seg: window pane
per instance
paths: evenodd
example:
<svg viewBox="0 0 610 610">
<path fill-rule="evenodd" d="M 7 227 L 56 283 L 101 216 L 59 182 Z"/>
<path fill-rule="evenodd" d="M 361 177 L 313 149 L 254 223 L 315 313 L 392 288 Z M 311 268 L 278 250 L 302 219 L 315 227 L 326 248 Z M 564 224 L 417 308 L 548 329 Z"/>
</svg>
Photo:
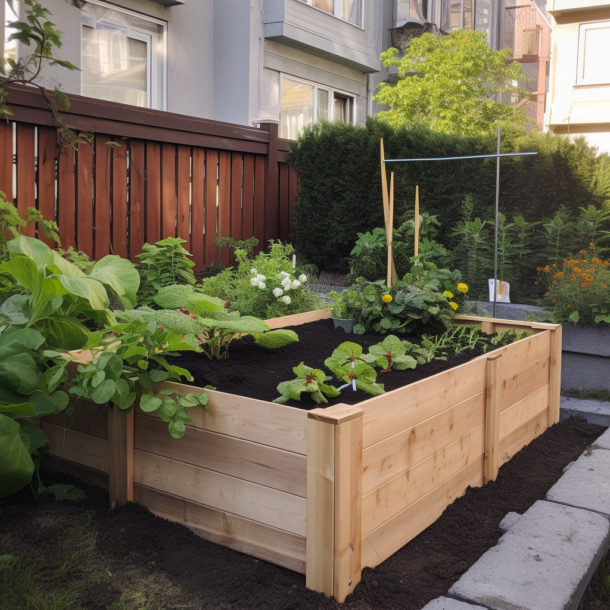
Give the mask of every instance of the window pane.
<svg viewBox="0 0 610 610">
<path fill-rule="evenodd" d="M 342 0 L 342 13 L 341 17 L 345 20 L 356 25 L 361 25 L 362 5 L 360 0 Z"/>
<path fill-rule="evenodd" d="M 333 120 L 347 122 L 351 124 L 352 122 L 351 102 L 352 102 L 351 98 L 350 98 L 336 94 L 335 93 L 333 103 Z"/>
<path fill-rule="evenodd" d="M 590 28 L 586 30 L 585 35 L 583 66 L 583 78 L 585 81 L 598 83 L 610 83 L 610 63 L 607 59 L 610 55 L 610 27 L 604 27 L 602 28 Z"/>
<path fill-rule="evenodd" d="M 282 137 L 289 139 L 297 139 L 298 135 L 304 127 L 311 124 L 313 119 L 313 96 L 314 90 L 313 86 L 308 85 L 286 79 L 282 79 L 282 94 L 281 115 Z"/>
<path fill-rule="evenodd" d="M 476 0 L 476 4 L 475 29 L 479 31 L 485 32 L 490 40 L 491 14 L 491 0 Z"/>
<path fill-rule="evenodd" d="M 334 13 L 333 5 L 335 0 L 312 0 L 311 4 L 315 7 L 324 11 L 328 12 L 332 14 Z"/>
<path fill-rule="evenodd" d="M 259 117 L 271 117 L 277 120 L 280 112 L 279 107 L 279 73 L 275 71 L 265 68 L 263 71 L 263 81 L 261 101 L 261 107 L 259 113 Z"/>
<path fill-rule="evenodd" d="M 6 66 L 8 58 L 14 61 L 18 60 L 16 55 L 17 44 L 15 40 L 8 42 L 8 39 L 12 33 L 17 32 L 13 28 L 4 27 L 4 33 L 5 37 L 4 44 L 4 54 L 3 65 Z M 14 10 L 14 2 L 7 0 L 5 2 L 5 18 L 7 22 L 19 20 L 18 13 Z"/>
<path fill-rule="evenodd" d="M 329 92 L 322 89 L 318 89 L 317 94 L 317 120 L 329 120 Z"/>
<path fill-rule="evenodd" d="M 462 29 L 473 29 L 473 12 L 472 10 L 473 0 L 463 0 L 463 22 Z"/>
<path fill-rule="evenodd" d="M 454 30 L 461 29 L 461 0 L 451 1 L 451 18 L 450 22 L 452 31 Z"/>
<path fill-rule="evenodd" d="M 83 26 L 82 39 L 82 89 L 83 95 L 100 99 L 145 107 L 149 106 L 147 83 L 148 60 L 147 55 L 147 42 L 134 39 L 124 35 L 119 31 L 105 31 Z"/>
</svg>

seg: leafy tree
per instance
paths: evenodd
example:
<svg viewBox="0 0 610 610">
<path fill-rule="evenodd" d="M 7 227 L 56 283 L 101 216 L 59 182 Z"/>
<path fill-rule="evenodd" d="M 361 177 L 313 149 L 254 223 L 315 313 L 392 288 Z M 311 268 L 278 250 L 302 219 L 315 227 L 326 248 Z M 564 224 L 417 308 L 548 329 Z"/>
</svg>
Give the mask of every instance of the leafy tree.
<svg viewBox="0 0 610 610">
<path fill-rule="evenodd" d="M 485 32 L 458 30 L 445 37 L 436 37 L 428 33 L 412 40 L 404 56 L 400 59 L 398 49 L 392 48 L 380 55 L 386 67 L 397 67 L 399 79 L 395 85 L 381 83 L 379 91 L 374 99 L 382 104 L 389 105 L 392 109 L 378 113 L 379 117 L 389 122 L 394 127 L 426 125 L 435 131 L 452 134 L 469 135 L 481 135 L 497 129 L 498 124 L 511 124 L 525 127 L 527 120 L 522 104 L 510 104 L 498 102 L 495 98 L 510 94 L 527 95 L 523 86 L 527 79 L 520 64 L 511 61 L 511 49 L 496 51 L 489 47 Z"/>
</svg>

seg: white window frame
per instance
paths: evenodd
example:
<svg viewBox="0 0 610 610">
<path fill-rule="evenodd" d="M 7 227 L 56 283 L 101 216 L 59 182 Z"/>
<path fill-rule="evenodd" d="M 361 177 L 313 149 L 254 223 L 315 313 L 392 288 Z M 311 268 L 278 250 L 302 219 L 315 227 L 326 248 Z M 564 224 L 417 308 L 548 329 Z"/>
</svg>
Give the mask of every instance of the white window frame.
<svg viewBox="0 0 610 610">
<path fill-rule="evenodd" d="M 279 110 L 280 128 L 283 128 L 282 121 L 282 105 L 283 83 L 284 79 L 286 79 L 313 87 L 313 108 L 312 112 L 313 118 L 313 124 L 318 123 L 318 89 L 328 91 L 329 95 L 328 122 L 334 122 L 334 97 L 335 93 L 350 99 L 352 106 L 352 120 L 351 124 L 356 126 L 357 122 L 356 112 L 357 112 L 356 98 L 355 94 L 293 76 L 289 74 L 279 73 L 278 102 Z M 279 137 L 287 139 L 282 132 Z"/>
<path fill-rule="evenodd" d="M 147 42 L 147 56 L 148 61 L 147 80 L 149 103 L 148 109 L 167 110 L 168 92 L 168 74 L 167 63 L 168 57 L 167 53 L 168 45 L 167 39 L 168 25 L 165 21 L 100 0 L 86 0 L 90 4 L 97 5 L 118 12 L 130 15 L 155 24 L 161 26 L 162 32 L 160 38 L 162 58 L 159 57 L 159 53 L 154 53 L 151 41 L 153 35 L 141 33 L 136 30 L 130 30 L 130 37 Z M 159 67 L 161 71 L 162 86 L 158 83 Z M 82 27 L 87 25 L 84 22 L 85 14 L 81 20 L 81 37 L 82 35 Z"/>
<path fill-rule="evenodd" d="M 359 24 L 351 22 L 342 18 L 341 16 L 342 10 L 342 0 L 333 0 L 333 13 L 328 12 L 313 6 L 313 0 L 295 0 L 302 4 L 305 4 L 314 10 L 337 19 L 344 23 L 348 24 L 359 29 L 364 30 L 364 12 L 366 0 L 361 0 L 360 22 Z"/>
<path fill-rule="evenodd" d="M 584 71 L 585 49 L 585 42 L 586 38 L 585 34 L 587 30 L 602 29 L 608 28 L 610 31 L 610 21 L 597 21 L 599 22 L 584 23 L 579 26 L 578 59 L 577 64 L 576 85 L 610 85 L 610 78 L 605 81 L 597 81 L 586 79 L 583 76 Z"/>
</svg>

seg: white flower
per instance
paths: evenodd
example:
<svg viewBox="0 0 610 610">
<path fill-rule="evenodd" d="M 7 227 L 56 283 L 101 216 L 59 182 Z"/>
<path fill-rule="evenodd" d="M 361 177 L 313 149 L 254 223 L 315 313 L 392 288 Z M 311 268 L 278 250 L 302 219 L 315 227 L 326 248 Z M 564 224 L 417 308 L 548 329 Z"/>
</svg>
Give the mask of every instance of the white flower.
<svg viewBox="0 0 610 610">
<path fill-rule="evenodd" d="M 266 288 L 266 284 L 264 282 L 260 282 L 259 284 L 258 282 L 258 288 L 262 290 Z"/>
<path fill-rule="evenodd" d="M 301 284 L 298 280 L 294 280 L 291 285 L 292 288 L 295 289 L 299 288 L 301 285 Z"/>
<path fill-rule="evenodd" d="M 284 291 L 280 288 L 275 288 L 273 291 L 273 295 L 276 297 L 281 297 Z"/>
<path fill-rule="evenodd" d="M 285 277 L 289 277 L 290 274 L 284 271 L 280 272 L 280 276 L 281 275 Z"/>
<path fill-rule="evenodd" d="M 257 275 L 257 279 L 260 281 L 262 281 L 266 280 L 266 276 L 262 275 Z"/>
<path fill-rule="evenodd" d="M 288 296 L 286 295 L 281 298 L 281 300 L 286 304 L 290 304 L 291 302 L 291 298 Z"/>
<path fill-rule="evenodd" d="M 252 286 L 257 286 L 259 284 L 259 280 L 258 277 L 255 277 L 251 279 L 250 282 Z"/>
<path fill-rule="evenodd" d="M 301 274 L 298 279 L 301 283 L 306 283 L 307 281 L 307 276 L 305 274 Z"/>
<path fill-rule="evenodd" d="M 254 275 L 258 275 L 258 273 L 256 269 L 254 268 L 253 267 L 250 271 L 251 274 Z"/>
<path fill-rule="evenodd" d="M 286 292 L 287 291 L 291 289 L 292 283 L 289 277 L 287 278 L 286 278 L 281 282 L 282 286 Z"/>
</svg>

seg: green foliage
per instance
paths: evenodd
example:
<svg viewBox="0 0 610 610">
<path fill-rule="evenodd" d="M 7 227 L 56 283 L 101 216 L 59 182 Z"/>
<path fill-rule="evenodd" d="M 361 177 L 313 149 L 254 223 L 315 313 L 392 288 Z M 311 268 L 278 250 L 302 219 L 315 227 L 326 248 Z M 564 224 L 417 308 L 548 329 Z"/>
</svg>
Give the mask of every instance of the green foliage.
<svg viewBox="0 0 610 610">
<path fill-rule="evenodd" d="M 70 246 L 67 249 L 57 248 L 58 254 L 72 264 L 82 271 L 85 275 L 89 275 L 92 271 L 96 261 L 91 261 L 89 257 L 86 253 L 77 250 Z"/>
<path fill-rule="evenodd" d="M 340 294 L 333 290 L 327 294 L 333 301 L 331 308 L 332 317 L 339 319 L 351 319 L 354 317 L 353 308 L 345 290 L 343 290 Z"/>
<path fill-rule="evenodd" d="M 34 329 L 3 325 L 0 329 L 0 497 L 11 495 L 29 483 L 35 468 L 40 466 L 41 452 L 48 442 L 42 430 L 24 419 L 30 417 L 40 417 L 64 411 L 68 405 L 68 395 L 60 389 L 69 376 L 66 367 L 69 360 L 49 348 L 42 334 Z"/>
<path fill-rule="evenodd" d="M 158 291 L 165 286 L 180 284 L 187 285 L 195 285 L 195 279 L 193 269 L 195 263 L 188 258 L 192 256 L 182 245 L 186 240 L 169 237 L 153 245 L 145 244 L 142 249 L 142 253 L 136 256 L 139 260 L 138 269 L 141 279 L 140 289 L 138 295 L 138 304 L 149 306 L 153 304 L 154 298 Z"/>
<path fill-rule="evenodd" d="M 348 297 L 354 302 L 358 312 L 358 323 L 354 328 L 354 333 L 362 335 L 367 329 L 384 334 L 390 332 L 408 332 L 421 331 L 427 328 L 439 329 L 448 326 L 463 299 L 462 294 L 469 288 L 460 282 L 461 276 L 460 272 L 437 268 L 434 264 L 415 260 L 409 273 L 388 290 L 383 279 L 372 283 L 359 278 L 348 292 Z"/>
<path fill-rule="evenodd" d="M 182 336 L 153 322 L 134 321 L 109 328 L 110 337 L 97 349 L 100 337 L 93 337 L 88 347 L 94 348 L 95 355 L 92 361 L 78 366 L 78 374 L 72 381 L 70 394 L 87 398 L 97 404 L 111 403 L 114 407 L 126 412 L 132 409 L 138 395 L 140 395 L 140 408 L 146 412 L 156 412 L 162 420 L 168 422 L 170 434 L 175 438 L 181 438 L 185 432 L 185 424 L 192 423 L 186 409 L 197 406 L 208 407 L 207 393 L 180 395 L 170 389 L 164 388 L 156 391 L 155 384 L 166 381 L 181 381 L 182 376 L 189 381 L 193 381 L 191 374 L 186 370 L 168 362 L 166 358 L 178 356 L 180 351 L 201 351 L 193 335 Z"/>
<path fill-rule="evenodd" d="M 215 276 L 204 280 L 200 289 L 206 294 L 219 298 L 228 303 L 231 311 L 238 311 L 242 314 L 267 319 L 310 311 L 320 308 L 320 299 L 310 291 L 307 285 L 308 277 L 302 272 L 292 267 L 292 256 L 295 250 L 291 245 L 278 242 L 270 242 L 269 252 L 260 252 L 255 258 L 250 258 L 247 249 L 235 250 L 236 267 L 227 269 Z"/>
<path fill-rule="evenodd" d="M 417 360 L 412 356 L 407 354 L 407 345 L 397 337 L 393 335 L 389 335 L 380 343 L 369 348 L 369 353 L 361 358 L 366 362 L 382 368 L 382 372 L 388 372 L 392 370 L 403 370 L 416 368 L 417 364 Z"/>
<path fill-rule="evenodd" d="M 37 80 L 44 66 L 58 66 L 71 71 L 80 69 L 68 61 L 55 57 L 54 53 L 62 47 L 62 34 L 49 19 L 52 13 L 35 0 L 25 0 L 25 21 L 15 21 L 8 23 L 6 27 L 16 30 L 9 37 L 8 41 L 17 40 L 23 45 L 33 48 L 33 54 L 21 56 L 18 60 L 7 59 L 8 71 L 4 73 L 4 65 L 0 66 L 0 116 L 7 119 L 13 114 L 6 102 L 9 92 L 9 85 L 16 84 L 37 87 L 43 95 L 52 116 L 53 123 L 57 130 L 61 146 L 72 146 L 77 148 L 80 143 L 90 143 L 93 139 L 93 134 L 86 132 L 77 132 L 67 126 L 63 120 L 60 111 L 69 109 L 70 103 L 67 96 L 56 86 L 52 95 Z"/>
<path fill-rule="evenodd" d="M 330 358 L 325 361 L 326 366 L 332 371 L 338 380 L 342 381 L 347 385 L 355 386 L 357 389 L 373 395 L 379 395 L 384 393 L 384 385 L 376 382 L 377 374 L 374 368 L 363 362 L 357 363 L 350 362 L 340 365 L 335 359 Z"/>
<path fill-rule="evenodd" d="M 422 128 L 400 129 L 370 118 L 365 128 L 339 123 L 321 123 L 306 129 L 297 142 L 292 144 L 288 160 L 300 176 L 294 218 L 295 246 L 300 255 L 323 271 L 349 272 L 349 258 L 359 235 L 384 226 L 378 142 L 383 138 L 386 158 L 411 158 L 487 154 L 496 152 L 495 134 L 470 137 L 445 134 Z M 593 205 L 599 210 L 610 197 L 610 163 L 582 138 L 569 139 L 551 134 L 525 133 L 507 128 L 503 131 L 502 152 L 537 151 L 538 156 L 503 159 L 500 178 L 501 210 L 509 220 L 521 215 L 527 223 L 537 222 L 546 217 L 553 218 L 562 204 L 575 216 L 581 207 Z M 452 251 L 462 240 L 451 232 L 463 217 L 462 207 L 466 196 L 471 196 L 471 218 L 494 219 L 496 161 L 475 159 L 454 162 L 397 164 L 391 168 L 395 173 L 395 217 L 402 220 L 413 219 L 416 184 L 420 189 L 421 210 L 436 217 L 443 224 L 434 240 Z"/>
<path fill-rule="evenodd" d="M 296 378 L 290 381 L 282 382 L 278 385 L 277 389 L 281 396 L 275 399 L 274 403 L 284 404 L 291 399 L 300 401 L 302 393 L 309 393 L 316 404 L 328 403 L 327 397 L 332 398 L 338 397 L 340 393 L 335 387 L 324 383 L 326 376 L 323 370 L 308 368 L 302 361 L 298 366 L 293 368 Z"/>
<path fill-rule="evenodd" d="M 350 269 L 349 278 L 354 280 L 360 276 L 372 282 L 384 278 L 387 274 L 387 246 L 385 229 L 377 227 L 371 232 L 359 233 L 357 242 L 350 254 L 349 265 Z M 436 216 L 432 216 L 427 213 L 422 213 L 419 220 L 420 228 L 420 235 L 419 256 L 420 260 L 441 264 L 447 261 L 448 253 L 442 244 L 436 242 L 434 238 L 438 233 L 438 229 L 441 225 Z M 398 276 L 402 276 L 409 271 L 414 250 L 415 221 L 411 219 L 403 223 L 399 228 L 394 230 L 392 246 L 394 261 Z"/>
<path fill-rule="evenodd" d="M 254 249 L 259 244 L 259 240 L 253 236 L 243 240 L 236 240 L 230 237 L 218 237 L 213 241 L 217 248 L 227 248 L 233 252 L 240 250 L 245 250 L 248 257 L 252 257 Z"/>
<path fill-rule="evenodd" d="M 395 85 L 382 82 L 374 99 L 379 103 L 390 106 L 390 110 L 378 113 L 378 117 L 396 127 L 411 127 L 424 125 L 438 132 L 468 135 L 477 135 L 496 132 L 497 126 L 504 124 L 525 126 L 528 121 L 522 105 L 498 102 L 496 97 L 514 94 L 527 98 L 525 84 L 528 79 L 519 63 L 512 61 L 512 49 L 493 50 L 489 45 L 486 32 L 457 29 L 446 36 L 425 35 L 411 40 L 408 48 L 401 58 L 397 49 L 391 48 L 380 55 L 385 67 L 396 67 L 399 79 Z"/>
<path fill-rule="evenodd" d="M 84 319 L 100 324 L 114 322 L 114 317 L 108 309 L 109 300 L 106 287 L 111 289 L 126 307 L 133 307 L 139 283 L 138 273 L 130 262 L 117 256 L 107 256 L 96 262 L 89 277 L 39 240 L 23 236 L 6 243 L 12 258 L 0 266 L 0 272 L 11 276 L 19 290 L 0 305 L 0 323 L 38 330 L 51 346 L 67 350 L 80 349 L 88 341 L 89 331 L 83 324 Z"/>
</svg>

